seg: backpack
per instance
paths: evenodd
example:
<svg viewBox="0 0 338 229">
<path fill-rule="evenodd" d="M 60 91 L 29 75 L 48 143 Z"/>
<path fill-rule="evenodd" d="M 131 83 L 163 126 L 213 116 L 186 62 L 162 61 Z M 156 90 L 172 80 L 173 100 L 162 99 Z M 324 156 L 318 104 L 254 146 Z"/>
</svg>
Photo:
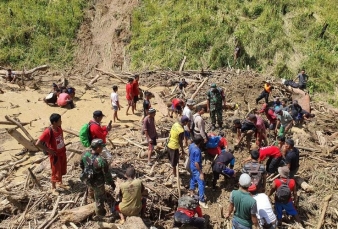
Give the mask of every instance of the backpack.
<svg viewBox="0 0 338 229">
<path fill-rule="evenodd" d="M 50 138 L 48 142 L 50 145 L 53 137 L 53 131 L 51 127 L 48 127 L 50 136 Z M 49 155 L 47 151 L 43 150 L 44 155 Z M 42 142 L 43 145 L 47 147 L 47 146 L 46 142 Z"/>
<path fill-rule="evenodd" d="M 198 198 L 190 197 L 192 196 L 185 195 L 178 199 L 178 208 L 182 208 L 190 210 L 194 210 L 198 205 L 199 203 Z"/>
<path fill-rule="evenodd" d="M 281 179 L 279 179 L 281 183 L 281 186 L 278 187 L 276 191 L 276 195 L 277 199 L 276 200 L 281 203 L 286 204 L 288 203 L 291 196 L 291 191 L 288 185 L 289 183 L 289 179 L 285 182 Z"/>
<path fill-rule="evenodd" d="M 88 185 L 89 184 L 91 184 L 91 182 L 94 176 L 94 167 L 93 165 L 95 160 L 97 156 L 95 155 L 94 154 L 93 158 L 90 159 L 90 163 L 86 166 L 85 167 L 81 174 L 80 175 L 80 180 L 84 183 Z"/>
<path fill-rule="evenodd" d="M 218 147 L 219 141 L 220 143 L 221 137 L 219 136 L 211 136 L 208 138 L 208 142 L 206 144 L 206 148 L 209 149 L 213 149 L 217 147 Z"/>
<path fill-rule="evenodd" d="M 257 164 L 257 166 L 254 170 L 253 165 L 253 163 L 251 163 L 250 168 L 251 166 L 249 173 L 250 178 L 251 176 L 251 182 L 257 186 L 255 187 L 261 187 L 263 179 L 262 181 L 262 171 L 259 171 L 260 167 L 260 164 Z"/>
<path fill-rule="evenodd" d="M 85 124 L 81 127 L 81 128 L 79 132 L 79 135 L 80 141 L 84 147 L 89 147 L 91 143 L 91 139 L 92 141 L 90 134 L 90 129 L 89 129 L 92 123 L 90 122 Z"/>
</svg>

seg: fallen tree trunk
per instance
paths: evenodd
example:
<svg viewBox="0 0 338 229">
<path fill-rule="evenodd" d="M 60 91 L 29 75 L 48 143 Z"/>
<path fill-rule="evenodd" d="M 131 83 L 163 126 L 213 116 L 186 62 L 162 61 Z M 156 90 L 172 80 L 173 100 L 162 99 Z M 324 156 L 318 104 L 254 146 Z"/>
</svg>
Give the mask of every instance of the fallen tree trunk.
<svg viewBox="0 0 338 229">
<path fill-rule="evenodd" d="M 234 109 L 236 104 L 234 103 L 226 103 L 225 107 L 224 105 L 222 105 L 223 109 L 232 110 Z M 205 100 L 195 105 L 195 107 L 202 106 L 205 110 L 206 112 L 207 108 L 207 100 Z"/>
<path fill-rule="evenodd" d="M 300 177 L 295 177 L 295 180 L 298 185 L 304 190 L 307 192 L 311 192 L 315 189 L 312 188 L 314 187 L 310 185 L 306 182 Z"/>
<path fill-rule="evenodd" d="M 30 75 L 36 71 L 43 70 L 45 70 L 49 68 L 49 66 L 47 65 L 41 65 L 43 66 L 39 66 L 34 68 L 27 71 L 13 71 L 11 72 L 15 74 L 16 75 L 23 75 L 27 78 L 29 78 L 29 74 Z M 0 70 L 0 74 L 1 76 L 6 75 L 7 71 L 8 70 Z"/>
<path fill-rule="evenodd" d="M 192 101 L 194 99 L 200 90 L 208 79 L 208 77 L 206 77 L 200 85 L 195 92 L 191 97 Z"/>
<path fill-rule="evenodd" d="M 127 81 L 125 81 L 116 74 L 115 73 L 107 72 L 97 68 L 94 69 L 102 73 L 113 77 L 117 79 L 121 82 L 125 84 L 127 84 Z"/>
<path fill-rule="evenodd" d="M 8 121 L 0 121 L 0 124 L 5 125 L 17 125 L 15 123 Z M 30 122 L 20 122 L 20 123 L 22 126 L 30 124 Z"/>
<path fill-rule="evenodd" d="M 321 213 L 318 223 L 316 227 L 316 229 L 320 229 L 322 226 L 324 222 L 326 211 L 328 207 L 329 201 L 331 200 L 332 196 L 332 194 L 331 194 L 327 196 L 326 196 L 324 200 L 324 203 Z"/>
<path fill-rule="evenodd" d="M 93 204 L 90 204 L 75 208 L 61 212 L 60 213 L 60 219 L 62 223 L 71 222 L 75 223 L 79 223 L 83 221 L 95 213 L 95 203 L 91 203 Z"/>
<path fill-rule="evenodd" d="M 6 115 L 5 118 L 9 121 L 17 125 L 25 134 L 29 139 L 32 143 L 34 140 L 33 138 L 25 128 L 17 121 L 12 118 L 10 118 L 10 117 Z"/>
<path fill-rule="evenodd" d="M 13 138 L 17 140 L 19 144 L 20 144 L 28 150 L 28 151 L 33 152 L 38 152 L 39 150 L 35 145 L 24 137 L 20 132 L 15 129 L 6 129 L 7 133 L 11 135 Z"/>
<path fill-rule="evenodd" d="M 97 74 L 90 82 L 85 84 L 86 85 L 86 89 L 88 89 L 92 88 L 94 83 L 97 82 L 98 78 L 102 77 L 101 76 L 100 74 Z"/>
</svg>

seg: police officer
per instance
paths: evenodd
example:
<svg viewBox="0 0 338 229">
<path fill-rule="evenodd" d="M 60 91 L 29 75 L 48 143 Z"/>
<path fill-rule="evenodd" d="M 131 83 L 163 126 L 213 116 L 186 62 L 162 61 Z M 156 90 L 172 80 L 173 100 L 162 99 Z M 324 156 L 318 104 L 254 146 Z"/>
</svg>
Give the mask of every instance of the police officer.
<svg viewBox="0 0 338 229">
<path fill-rule="evenodd" d="M 211 113 L 210 114 L 212 125 L 212 131 L 216 129 L 215 124 L 216 126 L 216 117 L 217 115 L 217 120 L 219 127 L 219 129 L 222 129 L 222 123 L 223 125 L 222 117 L 222 113 L 223 105 L 225 106 L 226 104 L 225 97 L 223 89 L 217 87 L 215 83 L 214 83 L 210 85 L 212 86 L 211 87 L 207 94 L 207 111 Z"/>
<path fill-rule="evenodd" d="M 109 165 L 106 159 L 101 156 L 102 151 L 105 145 L 102 139 L 93 139 L 91 143 L 91 151 L 87 151 L 83 154 L 81 159 L 80 166 L 83 171 L 81 175 L 83 177 L 91 177 L 86 180 L 87 187 L 94 192 L 94 198 L 96 203 L 95 212 L 97 216 L 105 216 L 106 212 L 104 207 L 104 203 L 106 200 L 105 188 L 105 184 L 110 185 L 114 191 L 115 187 L 115 184 L 109 171 Z M 93 173 L 89 175 L 84 173 Z"/>
</svg>

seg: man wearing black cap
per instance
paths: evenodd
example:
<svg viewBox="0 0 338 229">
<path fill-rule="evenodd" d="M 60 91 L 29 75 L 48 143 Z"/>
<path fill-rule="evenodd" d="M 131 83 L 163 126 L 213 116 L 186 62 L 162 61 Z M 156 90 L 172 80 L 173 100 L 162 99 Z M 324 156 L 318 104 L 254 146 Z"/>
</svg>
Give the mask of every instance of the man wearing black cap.
<svg viewBox="0 0 338 229">
<path fill-rule="evenodd" d="M 80 162 L 80 166 L 82 170 L 82 174 L 80 175 L 80 179 L 88 185 L 90 191 L 93 190 L 94 192 L 94 198 L 96 203 L 96 207 L 95 209 L 96 215 L 101 216 L 105 216 L 106 212 L 104 205 L 106 199 L 105 190 L 105 184 L 110 185 L 114 191 L 115 187 L 115 184 L 109 171 L 109 165 L 106 159 L 103 158 L 101 154 L 105 145 L 102 139 L 93 139 L 91 143 L 91 151 L 87 151 L 83 154 Z"/>
<path fill-rule="evenodd" d="M 111 129 L 112 127 L 110 122 L 108 126 L 101 126 L 101 123 L 102 119 L 105 115 L 99 110 L 93 112 L 93 120 L 90 121 L 89 124 L 90 139 L 102 139 L 105 144 L 106 142 L 106 137 L 108 133 Z"/>
<path fill-rule="evenodd" d="M 298 172 L 299 166 L 299 150 L 295 147 L 294 146 L 294 141 L 291 139 L 286 139 L 284 147 L 282 148 L 282 152 L 285 158 L 285 162 L 288 167 L 289 167 L 290 171 L 289 178 L 294 178 L 295 174 Z"/>
</svg>

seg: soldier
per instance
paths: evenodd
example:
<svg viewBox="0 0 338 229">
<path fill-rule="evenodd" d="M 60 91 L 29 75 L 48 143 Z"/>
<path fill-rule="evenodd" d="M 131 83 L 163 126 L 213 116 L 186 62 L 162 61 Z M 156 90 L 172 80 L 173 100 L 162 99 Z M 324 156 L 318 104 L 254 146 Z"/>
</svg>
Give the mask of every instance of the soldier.
<svg viewBox="0 0 338 229">
<path fill-rule="evenodd" d="M 105 188 L 105 184 L 110 185 L 113 190 L 115 189 L 115 184 L 109 171 L 109 165 L 106 159 L 101 156 L 102 151 L 105 146 L 105 144 L 102 139 L 93 139 L 91 143 L 91 151 L 87 151 L 83 154 L 81 159 L 80 166 L 82 170 L 80 177 L 81 181 L 85 182 L 89 188 L 89 192 L 92 191 L 94 192 L 94 198 L 96 203 L 95 212 L 97 216 L 105 216 L 106 212 L 104 207 L 104 203 L 106 200 Z"/>
<path fill-rule="evenodd" d="M 220 131 L 222 128 L 222 123 L 223 125 L 222 117 L 222 113 L 223 105 L 225 106 L 226 104 L 225 97 L 223 89 L 217 87 L 215 83 L 211 84 L 211 87 L 207 94 L 207 109 L 208 113 L 210 110 L 210 114 L 212 125 L 212 129 L 210 130 L 214 131 L 216 129 L 215 124 L 216 126 L 216 117 L 217 115 L 217 120 L 219 127 Z"/>
</svg>

